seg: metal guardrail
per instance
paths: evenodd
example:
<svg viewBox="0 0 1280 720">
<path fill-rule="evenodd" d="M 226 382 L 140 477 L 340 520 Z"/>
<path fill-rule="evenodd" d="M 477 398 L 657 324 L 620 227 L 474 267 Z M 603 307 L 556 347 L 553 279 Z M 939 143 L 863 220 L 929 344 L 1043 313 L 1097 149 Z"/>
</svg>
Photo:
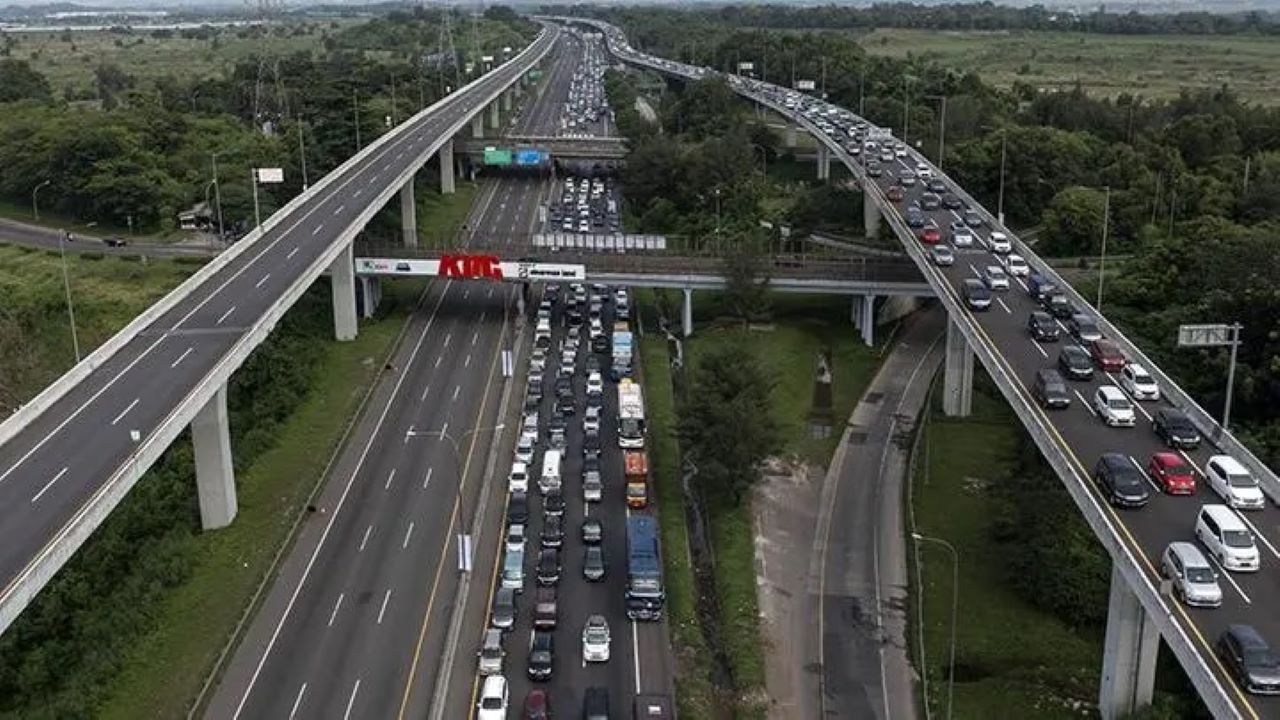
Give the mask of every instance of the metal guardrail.
<svg viewBox="0 0 1280 720">
<path fill-rule="evenodd" d="M 868 197 L 874 198 L 915 264 L 938 292 L 950 316 L 1019 417 L 1050 464 L 1054 467 L 1076 504 L 1125 577 L 1129 585 L 1199 691 L 1201 698 L 1215 717 L 1242 717 L 1234 703 L 1158 589 L 1153 585 L 1136 556 L 1090 489 L 1087 469 L 1079 466 L 1041 409 L 1031 401 L 1029 392 L 983 331 L 944 276 L 928 260 L 913 233 L 875 183 L 866 178 L 861 165 L 805 118 L 761 97 L 735 87 L 738 92 L 794 120 L 825 144 L 859 181 Z M 1115 337 L 1130 356 L 1143 362 L 1146 367 L 1198 424 L 1203 431 L 1218 425 L 1112 325 L 1100 316 L 1100 324 L 1109 337 Z M 1261 466 L 1259 474 L 1276 488 L 1275 477 L 1230 435 L 1205 433 L 1232 451 L 1242 450 L 1241 459 L 1252 470 Z M 1067 285 L 1017 238 L 1012 239 L 1019 250 L 1061 284 L 1073 301 L 1086 305 L 1082 297 Z M 615 56 L 672 75 L 671 69 L 636 59 L 636 54 L 611 49 Z M 960 196 L 994 225 L 994 218 L 959 186 L 951 183 Z M 586 21 L 606 31 L 612 26 L 598 21 Z"/>
</svg>

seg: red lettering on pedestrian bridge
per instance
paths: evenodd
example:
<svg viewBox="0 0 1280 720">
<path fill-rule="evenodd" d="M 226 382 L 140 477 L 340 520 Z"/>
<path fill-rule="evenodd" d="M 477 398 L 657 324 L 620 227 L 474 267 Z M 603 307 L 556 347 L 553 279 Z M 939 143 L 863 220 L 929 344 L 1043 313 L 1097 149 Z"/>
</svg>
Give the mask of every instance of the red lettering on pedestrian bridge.
<svg viewBox="0 0 1280 720">
<path fill-rule="evenodd" d="M 456 278 L 484 278 L 501 281 L 504 277 L 500 264 L 500 259 L 495 255 L 445 255 L 441 257 L 438 274 L 443 277 Z"/>
</svg>

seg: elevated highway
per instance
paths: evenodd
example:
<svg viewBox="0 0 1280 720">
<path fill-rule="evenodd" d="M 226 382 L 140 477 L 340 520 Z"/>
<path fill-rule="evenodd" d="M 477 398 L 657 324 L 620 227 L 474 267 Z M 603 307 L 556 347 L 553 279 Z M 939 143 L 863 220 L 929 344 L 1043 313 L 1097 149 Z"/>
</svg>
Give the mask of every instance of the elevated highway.
<svg viewBox="0 0 1280 720">
<path fill-rule="evenodd" d="M 787 104 L 789 90 L 766 83 L 728 75 L 728 83 L 743 97 L 783 116 L 819 141 L 818 177 L 828 177 L 831 160 L 844 164 L 864 191 L 868 234 L 886 220 L 949 314 L 944 377 L 944 409 L 952 416 L 969 413 L 974 356 L 982 363 L 1063 482 L 1076 505 L 1114 561 L 1099 701 L 1100 715 L 1107 720 L 1121 717 L 1151 702 L 1158 645 L 1161 638 L 1173 652 L 1212 714 L 1219 718 L 1280 717 L 1280 698 L 1246 694 L 1215 649 L 1216 638 L 1232 623 L 1250 624 L 1273 643 L 1280 642 L 1280 617 L 1274 613 L 1280 564 L 1280 479 L 1211 416 L 1041 258 L 939 168 L 911 149 L 888 165 L 884 177 L 870 178 L 861 162 L 846 150 L 851 140 L 822 130 L 800 106 L 853 115 L 818 101 Z M 1005 253 L 992 253 L 991 231 L 1003 232 L 1034 270 L 1054 282 L 1075 308 L 1096 317 L 1101 332 L 1119 346 L 1129 362 L 1141 364 L 1159 383 L 1161 400 L 1137 403 L 1138 429 L 1108 428 L 1096 417 L 1088 399 L 1100 384 L 1118 384 L 1115 372 L 1096 372 L 1092 381 L 1072 383 L 1074 399 L 1069 409 L 1050 413 L 1034 400 L 1030 389 L 1037 370 L 1054 366 L 1059 346 L 1032 341 L 1025 329 L 1029 313 L 1037 308 L 1021 278 L 1014 278 L 1011 291 L 997 295 L 990 312 L 974 313 L 963 300 L 963 281 L 979 277 L 987 266 L 1006 267 Z M 1271 502 L 1261 509 L 1237 512 L 1256 541 L 1262 566 L 1257 574 L 1219 572 L 1225 600 L 1218 609 L 1192 609 L 1171 595 L 1170 584 L 1159 573 L 1160 556 L 1171 541 L 1194 541 L 1193 526 L 1202 505 L 1222 501 L 1203 484 L 1203 471 L 1211 454 L 1229 454 L 1249 470 Z M 1204 439 L 1196 449 L 1178 451 L 1200 473 L 1200 490 L 1191 498 L 1167 496 L 1153 490 L 1149 505 L 1139 510 L 1119 510 L 1108 503 L 1094 479 L 1094 465 L 1103 452 L 1121 452 L 1142 468 L 1152 453 L 1168 450 L 1151 431 L 1149 421 L 1159 408 L 1176 408 L 1187 414 Z M 899 173 L 916 170 L 919 163 L 978 215 L 975 247 L 958 251 L 954 267 L 936 267 L 899 208 L 921 198 L 921 187 L 908 188 L 902 206 L 887 199 L 886 192 Z M 633 49 L 619 30 L 601 22 L 565 19 L 591 25 L 605 32 L 612 53 L 621 61 L 687 81 L 719 75 L 716 71 L 669 61 Z M 962 216 L 942 208 L 924 215 L 944 229 Z M 888 130 L 869 125 L 880 136 L 892 136 Z M 1062 345 L 1075 344 L 1064 328 Z"/>
<path fill-rule="evenodd" d="M 560 30 L 549 26 L 521 53 L 386 133 L 294 199 L 231 249 L 221 254 L 0 425 L 0 630 L 5 629 L 89 536 L 178 435 L 191 426 L 202 522 L 207 530 L 231 523 L 237 508 L 226 407 L 226 381 L 275 326 L 281 317 L 323 272 L 331 272 L 336 337 L 344 341 L 358 332 L 351 242 L 374 215 L 399 193 L 406 241 L 415 240 L 413 177 L 437 155 L 443 192 L 454 191 L 453 137 L 470 124 L 472 136 L 482 136 L 486 125 L 493 129 L 525 84 L 526 74 L 546 56 Z"/>
</svg>

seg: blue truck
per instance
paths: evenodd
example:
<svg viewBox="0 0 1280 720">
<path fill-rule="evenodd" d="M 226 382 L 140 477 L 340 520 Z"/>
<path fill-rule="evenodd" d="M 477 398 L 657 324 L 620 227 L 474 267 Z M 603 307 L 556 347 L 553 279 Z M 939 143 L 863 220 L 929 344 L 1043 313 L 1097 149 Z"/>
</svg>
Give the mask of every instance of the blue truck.
<svg viewBox="0 0 1280 720">
<path fill-rule="evenodd" d="M 628 566 L 626 593 L 627 616 L 634 620 L 660 620 L 665 599 L 665 593 L 662 582 L 657 523 L 651 515 L 633 515 L 627 520 Z"/>
</svg>

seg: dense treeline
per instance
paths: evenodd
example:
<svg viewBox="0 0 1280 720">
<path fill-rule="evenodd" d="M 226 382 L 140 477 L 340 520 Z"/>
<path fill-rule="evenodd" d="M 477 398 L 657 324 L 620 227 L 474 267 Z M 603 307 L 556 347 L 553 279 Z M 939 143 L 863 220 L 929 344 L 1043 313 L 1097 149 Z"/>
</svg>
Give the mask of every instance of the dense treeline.
<svg viewBox="0 0 1280 720">
<path fill-rule="evenodd" d="M 772 4 L 756 5 L 736 5 L 683 11 L 690 20 L 704 20 L 735 27 L 763 27 L 785 29 L 867 29 L 886 27 L 951 30 L 988 30 L 1075 31 L 1116 34 L 1280 34 L 1280 21 L 1274 13 L 1254 11 L 1231 14 L 1200 12 L 1161 13 L 1107 12 L 1103 6 L 1091 13 L 1078 13 L 1035 5 L 1022 7 L 996 4 L 991 2 L 941 4 L 937 5 L 894 2 L 861 7 L 831 4 L 811 7 Z M 598 6 L 580 5 L 573 8 L 575 14 L 587 15 L 601 12 Z"/>
<path fill-rule="evenodd" d="M 259 188 L 264 217 L 302 189 L 304 161 L 311 183 L 386 130 L 388 118 L 397 123 L 466 82 L 474 36 L 481 51 L 501 58 L 503 47 L 518 51 L 537 32 L 534 25 L 497 6 L 474 24 L 460 13 L 451 20 L 458 29 L 457 58 L 451 61 L 437 52 L 442 11 L 418 9 L 394 13 L 329 35 L 313 50 L 276 58 L 252 57 L 230 64 L 224 76 L 205 78 L 183 75 L 180 63 L 173 73 L 145 84 L 114 65 L 100 65 L 95 72 L 97 103 L 71 105 L 55 100 L 47 81 L 21 59 L 0 58 L 0 113 L 0 197 L 28 206 L 36 185 L 49 181 L 39 192 L 40 206 L 84 222 L 151 230 L 172 225 L 177 212 L 207 197 L 215 152 L 227 228 L 245 229 L 252 220 L 251 167 L 284 167 L 286 183 Z M 211 33 L 207 41 L 216 49 L 220 35 Z M 240 28 L 234 32 L 269 32 L 260 28 Z"/>
</svg>

